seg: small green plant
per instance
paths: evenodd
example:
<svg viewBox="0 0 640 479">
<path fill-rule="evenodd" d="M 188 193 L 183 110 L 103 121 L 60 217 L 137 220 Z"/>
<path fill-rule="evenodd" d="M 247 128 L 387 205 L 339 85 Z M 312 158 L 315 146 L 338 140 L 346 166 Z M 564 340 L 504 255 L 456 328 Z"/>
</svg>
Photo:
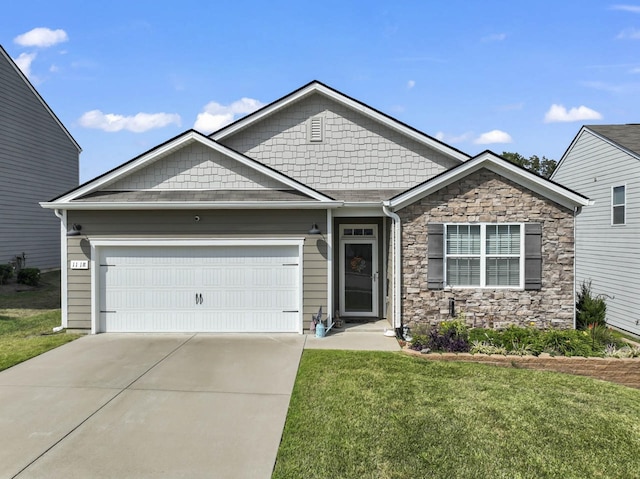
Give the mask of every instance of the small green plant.
<svg viewBox="0 0 640 479">
<path fill-rule="evenodd" d="M 627 345 L 618 348 L 613 344 L 609 344 L 605 349 L 604 353 L 604 357 L 615 358 L 621 358 L 619 359 L 628 358 L 636 358 L 640 357 L 640 347 L 635 346 L 633 347 Z"/>
<path fill-rule="evenodd" d="M 474 340 L 471 344 L 470 352 L 475 354 L 476 353 L 492 355 L 493 354 L 507 355 L 507 351 L 505 347 L 493 345 L 491 342 Z"/>
<path fill-rule="evenodd" d="M 576 308 L 576 328 L 583 330 L 589 326 L 594 324 L 602 326 L 606 326 L 606 303 L 603 297 L 599 295 L 594 296 L 591 289 L 592 285 L 591 281 L 584 281 L 581 286 L 580 290 L 577 295 Z"/>
<path fill-rule="evenodd" d="M 40 270 L 37 268 L 23 268 L 18 272 L 17 279 L 18 283 L 30 286 L 38 286 L 40 281 Z"/>
<path fill-rule="evenodd" d="M 6 284 L 13 275 L 13 268 L 11 265 L 7 264 L 0 264 L 0 284 Z"/>
</svg>

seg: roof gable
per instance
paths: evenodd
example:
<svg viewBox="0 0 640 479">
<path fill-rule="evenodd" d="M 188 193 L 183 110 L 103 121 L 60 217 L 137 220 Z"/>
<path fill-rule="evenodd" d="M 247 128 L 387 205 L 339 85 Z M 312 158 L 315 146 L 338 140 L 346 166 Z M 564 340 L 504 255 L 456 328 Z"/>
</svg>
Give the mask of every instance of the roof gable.
<svg viewBox="0 0 640 479">
<path fill-rule="evenodd" d="M 383 203 L 395 210 L 403 208 L 426 196 L 483 168 L 487 169 L 537 193 L 559 204 L 569 208 L 590 205 L 589 199 L 552 181 L 546 179 L 514 164 L 487 150 L 466 162 L 439 175 Z"/>
<path fill-rule="evenodd" d="M 146 190 L 157 191 L 194 190 L 257 190 L 261 189 L 276 190 L 290 190 L 309 199 L 321 202 L 332 202 L 331 198 L 316 191 L 309 187 L 222 145 L 193 130 L 189 130 L 140 156 L 114 169 L 43 205 L 52 208 L 64 208 L 75 201 L 88 196 L 100 197 L 99 192 L 112 191 L 141 191 Z M 164 194 L 164 198 L 177 198 L 180 196 Z M 223 177 L 213 178 L 209 176 L 217 174 Z"/>
<path fill-rule="evenodd" d="M 625 125 L 586 125 L 582 126 L 564 153 L 552 175 L 551 179 L 558 177 L 566 168 L 565 164 L 571 156 L 575 148 L 582 142 L 586 135 L 594 137 L 629 155 L 634 158 L 640 160 L 640 124 L 629 124 Z"/>
<path fill-rule="evenodd" d="M 11 67 L 24 84 L 26 87 L 59 127 L 62 132 L 66 135 L 77 150 L 79 154 L 82 150 L 82 149 L 66 128 L 31 83 L 28 79 L 0 44 L 0 62 L 3 58 Z"/>
<path fill-rule="evenodd" d="M 466 161 L 470 156 L 420 131 L 326 85 L 318 81 L 313 81 L 299 89 L 242 118 L 231 124 L 226 126 L 210 135 L 211 138 L 217 141 L 222 141 L 258 122 L 263 121 L 272 115 L 293 104 L 298 102 L 312 94 L 320 94 L 386 126 L 440 153 L 460 162 Z"/>
<path fill-rule="evenodd" d="M 594 133 L 599 137 L 607 139 L 618 147 L 626 150 L 637 157 L 640 157 L 640 124 L 625 124 L 623 125 L 586 125 L 584 128 Z"/>
</svg>

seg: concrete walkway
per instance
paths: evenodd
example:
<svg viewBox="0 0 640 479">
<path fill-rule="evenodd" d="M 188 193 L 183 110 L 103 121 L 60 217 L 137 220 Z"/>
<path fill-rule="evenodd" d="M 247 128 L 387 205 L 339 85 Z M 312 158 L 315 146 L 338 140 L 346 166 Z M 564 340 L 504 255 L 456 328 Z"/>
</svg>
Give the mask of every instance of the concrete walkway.
<svg viewBox="0 0 640 479">
<path fill-rule="evenodd" d="M 105 334 L 86 336 L 0 373 L 0 477 L 5 478 L 171 478 L 269 478 L 273 469 L 303 348 L 400 351 L 397 340 L 383 335 L 387 322 L 348 325 L 343 329 L 331 331 L 326 338 L 292 334 Z"/>
</svg>

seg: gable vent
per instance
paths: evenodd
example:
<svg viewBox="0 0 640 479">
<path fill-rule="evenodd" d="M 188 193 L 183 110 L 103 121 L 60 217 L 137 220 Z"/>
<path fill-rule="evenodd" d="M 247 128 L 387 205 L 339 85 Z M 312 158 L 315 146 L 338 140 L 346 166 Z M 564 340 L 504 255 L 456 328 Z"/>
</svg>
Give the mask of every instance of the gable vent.
<svg viewBox="0 0 640 479">
<path fill-rule="evenodd" d="M 323 142 L 323 121 L 322 117 L 317 116 L 311 118 L 309 122 L 308 135 L 308 140 L 311 142 Z"/>
</svg>

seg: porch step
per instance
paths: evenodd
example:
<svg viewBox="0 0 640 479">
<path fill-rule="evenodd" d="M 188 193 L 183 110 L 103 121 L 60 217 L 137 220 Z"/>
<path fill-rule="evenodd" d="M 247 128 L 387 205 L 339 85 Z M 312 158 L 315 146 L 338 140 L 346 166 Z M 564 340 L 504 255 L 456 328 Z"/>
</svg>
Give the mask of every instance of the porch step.
<svg viewBox="0 0 640 479">
<path fill-rule="evenodd" d="M 381 319 L 381 320 L 369 322 L 361 323 L 345 323 L 344 327 L 340 330 L 336 329 L 336 331 L 342 331 L 350 333 L 367 332 L 377 332 L 382 334 L 387 329 L 391 329 L 391 325 L 389 323 L 386 319 Z"/>
</svg>

